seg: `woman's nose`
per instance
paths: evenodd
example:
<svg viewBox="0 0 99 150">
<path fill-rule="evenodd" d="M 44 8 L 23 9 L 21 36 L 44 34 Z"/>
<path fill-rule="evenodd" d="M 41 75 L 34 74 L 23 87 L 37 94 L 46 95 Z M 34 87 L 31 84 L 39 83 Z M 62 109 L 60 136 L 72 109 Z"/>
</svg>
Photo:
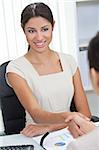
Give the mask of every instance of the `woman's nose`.
<svg viewBox="0 0 99 150">
<path fill-rule="evenodd" d="M 43 36 L 41 32 L 37 32 L 36 38 L 38 39 L 36 40 L 40 40 L 38 41 L 42 40 Z"/>
</svg>

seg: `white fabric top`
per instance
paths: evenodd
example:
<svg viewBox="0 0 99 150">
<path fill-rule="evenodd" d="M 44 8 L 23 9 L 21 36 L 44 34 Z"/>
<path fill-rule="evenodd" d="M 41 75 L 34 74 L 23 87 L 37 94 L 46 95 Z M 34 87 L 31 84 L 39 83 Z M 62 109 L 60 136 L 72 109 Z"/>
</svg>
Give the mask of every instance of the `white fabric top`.
<svg viewBox="0 0 99 150">
<path fill-rule="evenodd" d="M 51 74 L 45 75 L 39 75 L 38 73 L 31 63 L 23 56 L 17 59 L 10 62 L 7 67 L 6 73 L 11 72 L 13 72 L 19 75 L 26 80 L 37 100 L 37 101 L 43 109 L 52 112 L 58 112 L 69 111 L 72 98 L 74 93 L 74 89 L 73 85 L 72 78 L 75 73 L 77 69 L 77 65 L 73 57 L 69 55 L 65 54 L 59 53 L 60 60 L 62 67 L 63 71 L 58 73 Z M 26 116 L 27 124 L 28 124 L 34 121 L 26 111 Z M 6 78 L 7 80 L 7 75 Z M 8 81 L 7 82 L 9 85 Z"/>
</svg>

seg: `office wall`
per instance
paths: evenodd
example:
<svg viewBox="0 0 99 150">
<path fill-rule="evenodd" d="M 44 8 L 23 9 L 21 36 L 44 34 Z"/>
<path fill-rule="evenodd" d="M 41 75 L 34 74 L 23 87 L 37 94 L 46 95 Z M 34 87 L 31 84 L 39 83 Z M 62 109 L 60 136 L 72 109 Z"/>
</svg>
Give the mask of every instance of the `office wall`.
<svg viewBox="0 0 99 150">
<path fill-rule="evenodd" d="M 93 91 L 87 91 L 86 94 L 88 99 L 89 105 L 93 116 L 94 115 L 95 115 L 99 117 L 99 95 L 98 95 Z"/>
</svg>

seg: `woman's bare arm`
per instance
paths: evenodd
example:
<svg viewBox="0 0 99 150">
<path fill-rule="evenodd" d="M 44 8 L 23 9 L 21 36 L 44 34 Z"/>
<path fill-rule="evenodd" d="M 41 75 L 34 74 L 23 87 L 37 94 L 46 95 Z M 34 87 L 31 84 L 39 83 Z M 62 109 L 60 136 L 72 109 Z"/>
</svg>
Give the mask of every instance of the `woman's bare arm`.
<svg viewBox="0 0 99 150">
<path fill-rule="evenodd" d="M 91 114 L 88 103 L 87 98 L 84 91 L 81 80 L 79 69 L 78 68 L 73 78 L 74 88 L 74 100 L 76 107 L 77 111 L 87 116 L 87 117 L 91 117 Z"/>
<path fill-rule="evenodd" d="M 47 132 L 58 131 L 56 130 L 62 129 L 67 127 L 68 126 L 64 123 L 62 124 L 31 124 L 24 128 L 20 133 L 25 135 L 26 136 L 31 137 L 39 135 L 44 134 Z"/>
<path fill-rule="evenodd" d="M 46 111 L 43 110 L 37 102 L 37 101 L 30 88 L 25 80 L 26 79 L 24 79 L 18 75 L 14 73 L 8 73 L 8 78 L 9 82 L 14 90 L 18 98 L 23 106 L 30 114 L 33 119 L 36 123 L 61 123 L 65 122 L 66 117 L 70 114 L 72 113 L 70 112 L 54 113 Z"/>
</svg>

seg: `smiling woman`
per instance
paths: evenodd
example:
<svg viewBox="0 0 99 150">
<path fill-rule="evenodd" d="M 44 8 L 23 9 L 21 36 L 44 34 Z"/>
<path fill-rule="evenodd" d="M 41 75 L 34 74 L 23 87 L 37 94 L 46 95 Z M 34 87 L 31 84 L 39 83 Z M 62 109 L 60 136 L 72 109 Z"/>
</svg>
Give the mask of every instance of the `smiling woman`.
<svg viewBox="0 0 99 150">
<path fill-rule="evenodd" d="M 27 40 L 28 46 L 29 44 L 28 50 L 24 55 L 10 62 L 7 67 L 6 72 L 6 76 L 7 82 L 14 90 L 18 98 L 26 111 L 26 128 L 20 133 L 22 133 L 28 136 L 32 136 L 59 129 L 66 127 L 67 125 L 65 121 L 66 117 L 78 115 L 77 114 L 86 118 L 85 116 L 89 117 L 91 116 L 86 97 L 83 89 L 79 71 L 78 67 L 73 57 L 70 55 L 58 52 L 50 48 L 50 42 L 52 41 L 52 37 L 54 29 L 55 23 L 51 9 L 46 4 L 38 2 L 39 3 L 33 3 L 26 6 L 23 10 L 21 14 L 21 24 L 22 28 Z M 74 96 L 74 101 L 78 112 L 70 112 L 70 108 L 71 102 Z"/>
</svg>

